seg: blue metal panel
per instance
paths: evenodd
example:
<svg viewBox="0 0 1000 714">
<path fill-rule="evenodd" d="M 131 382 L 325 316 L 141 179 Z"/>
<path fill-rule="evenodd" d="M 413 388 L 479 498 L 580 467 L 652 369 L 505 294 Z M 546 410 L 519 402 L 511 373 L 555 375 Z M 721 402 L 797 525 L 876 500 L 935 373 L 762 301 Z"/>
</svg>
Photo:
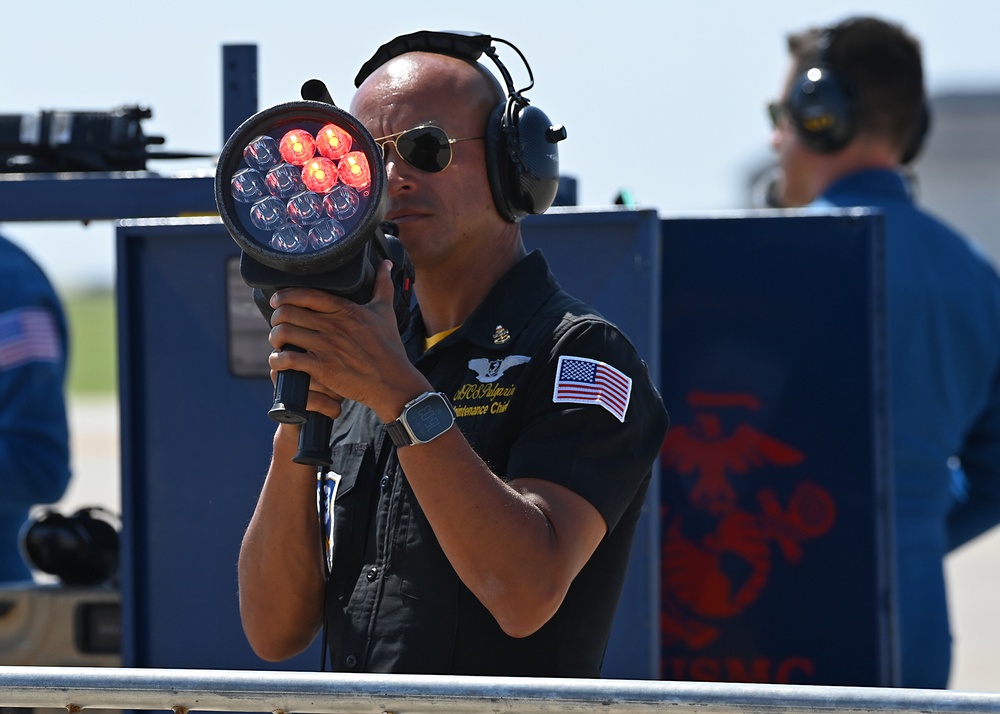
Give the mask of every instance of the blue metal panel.
<svg viewBox="0 0 1000 714">
<path fill-rule="evenodd" d="M 663 308 L 662 393 L 673 421 L 662 458 L 662 678 L 667 679 L 853 685 L 893 685 L 897 654 L 892 636 L 891 578 L 887 556 L 890 540 L 886 386 L 883 242 L 881 216 L 854 211 L 822 216 L 762 214 L 730 217 L 663 220 Z"/>
<path fill-rule="evenodd" d="M 126 666 L 155 667 L 269 669 L 277 666 L 257 660 L 247 645 L 239 622 L 235 566 L 241 538 L 252 512 L 268 461 L 274 425 L 265 414 L 271 402 L 271 382 L 265 377 L 238 377 L 228 354 L 232 325 L 226 302 L 227 265 L 239 251 L 218 220 L 124 221 L 118 231 L 122 430 L 123 561 L 122 565 L 123 661 Z M 541 248 L 565 287 L 623 326 L 655 373 L 658 364 L 659 222 L 654 212 L 571 212 L 535 217 L 524 222 L 527 245 Z M 657 609 L 655 493 L 652 489 L 640 523 L 622 609 L 607 654 L 607 676 L 649 678 L 657 675 Z M 318 670 L 319 652 L 316 645 L 308 652 L 276 667 L 285 669 Z M 262 317 L 260 340 L 267 331 Z"/>
<path fill-rule="evenodd" d="M 118 281 L 122 463 L 123 544 L 122 563 L 123 662 L 126 666 L 263 668 L 265 664 L 252 653 L 242 633 L 238 613 L 236 561 L 242 535 L 251 514 L 267 467 L 274 425 L 266 415 L 271 399 L 271 384 L 268 378 L 235 378 L 230 372 L 227 351 L 227 263 L 240 253 L 219 220 L 128 221 L 118 228 Z M 318 649 L 278 668 L 316 670 L 319 662 Z"/>
<path fill-rule="evenodd" d="M 214 196 L 214 172 L 163 175 L 152 172 L 67 174 L 0 174 L 0 221 L 116 220 L 121 218 L 142 217 L 207 215 L 217 214 Z"/>
</svg>

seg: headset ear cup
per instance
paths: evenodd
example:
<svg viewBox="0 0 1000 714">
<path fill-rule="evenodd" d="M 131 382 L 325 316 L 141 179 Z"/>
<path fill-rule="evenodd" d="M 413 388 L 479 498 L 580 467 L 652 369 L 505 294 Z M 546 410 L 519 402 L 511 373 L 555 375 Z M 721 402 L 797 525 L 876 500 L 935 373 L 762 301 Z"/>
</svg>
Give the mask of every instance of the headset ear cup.
<svg viewBox="0 0 1000 714">
<path fill-rule="evenodd" d="M 509 223 L 517 223 L 524 214 L 518 215 L 511 204 L 509 189 L 510 182 L 509 175 L 511 166 L 508 157 L 507 136 L 503 125 L 506 111 L 506 102 L 501 102 L 492 110 L 488 119 L 486 134 L 486 163 L 488 181 L 495 206 L 500 216 Z"/>
<path fill-rule="evenodd" d="M 553 135 L 552 124 L 543 111 L 516 97 L 512 97 L 492 111 L 487 128 L 487 171 L 495 205 L 500 215 L 509 222 L 517 222 L 527 215 L 544 213 L 552 204 L 558 191 L 559 171 L 557 142 L 565 135 Z"/>
<path fill-rule="evenodd" d="M 517 120 L 510 122 L 516 150 L 513 157 L 516 167 L 517 184 L 515 193 L 517 206 L 527 214 L 541 214 L 551 206 L 557 194 L 559 182 L 558 142 L 563 136 L 555 135 L 551 121 L 542 110 L 526 103 L 518 103 L 510 108 Z"/>
<path fill-rule="evenodd" d="M 907 165 L 917 158 L 921 151 L 930 132 L 931 126 L 931 111 L 925 96 L 921 109 L 920 123 L 917 131 L 908 143 L 901 156 L 901 164 Z"/>
<path fill-rule="evenodd" d="M 786 104 L 790 120 L 803 144 L 817 153 L 833 153 L 847 145 L 854 136 L 857 128 L 856 104 L 853 90 L 846 81 L 827 67 L 815 67 L 800 75 L 794 81 Z"/>
</svg>

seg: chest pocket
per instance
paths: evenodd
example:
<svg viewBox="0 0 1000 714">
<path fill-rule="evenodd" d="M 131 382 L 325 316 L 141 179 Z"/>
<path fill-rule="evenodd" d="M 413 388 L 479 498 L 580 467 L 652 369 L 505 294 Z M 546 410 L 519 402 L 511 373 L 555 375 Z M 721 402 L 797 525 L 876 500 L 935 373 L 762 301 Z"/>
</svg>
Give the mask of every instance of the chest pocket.
<svg viewBox="0 0 1000 714">
<path fill-rule="evenodd" d="M 395 564 L 399 579 L 401 595 L 406 598 L 451 609 L 457 608 L 459 600 L 459 588 L 463 586 L 440 546 L 428 521 L 405 479 L 401 486 L 403 498 L 396 544 L 397 557 Z"/>
<path fill-rule="evenodd" d="M 365 562 L 368 545 L 368 531 L 374 505 L 373 500 L 378 480 L 374 455 L 370 444 L 366 443 L 341 444 L 333 448 L 331 469 L 341 476 L 334 504 L 334 535 L 333 539 L 334 557 L 333 569 L 330 575 L 330 596 L 336 599 L 347 599 Z"/>
</svg>

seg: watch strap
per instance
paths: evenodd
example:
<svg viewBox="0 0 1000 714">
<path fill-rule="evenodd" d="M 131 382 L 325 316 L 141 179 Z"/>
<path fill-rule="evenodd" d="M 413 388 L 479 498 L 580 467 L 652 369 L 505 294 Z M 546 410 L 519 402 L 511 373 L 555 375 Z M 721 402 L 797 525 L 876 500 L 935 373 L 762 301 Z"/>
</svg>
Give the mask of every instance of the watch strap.
<svg viewBox="0 0 1000 714">
<path fill-rule="evenodd" d="M 397 447 L 408 446 L 415 443 L 402 423 L 397 419 L 396 421 L 386 425 L 388 434 L 393 444 Z"/>
</svg>

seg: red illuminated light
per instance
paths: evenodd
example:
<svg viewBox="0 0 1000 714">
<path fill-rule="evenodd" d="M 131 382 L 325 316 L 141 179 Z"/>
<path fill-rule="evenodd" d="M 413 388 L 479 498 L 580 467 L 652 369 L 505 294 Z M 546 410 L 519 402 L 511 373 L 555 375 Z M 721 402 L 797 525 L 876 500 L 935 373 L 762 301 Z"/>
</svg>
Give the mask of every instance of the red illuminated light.
<svg viewBox="0 0 1000 714">
<path fill-rule="evenodd" d="M 317 135 L 316 146 L 317 150 L 322 156 L 334 160 L 339 160 L 350 151 L 353 143 L 353 139 L 349 133 L 340 127 L 334 124 L 328 124 L 321 129 Z"/>
<path fill-rule="evenodd" d="M 303 130 L 291 130 L 284 135 L 279 143 L 279 150 L 285 161 L 293 165 L 302 166 L 315 155 L 315 141 L 310 133 Z"/>
<path fill-rule="evenodd" d="M 351 152 L 344 156 L 339 165 L 339 175 L 340 179 L 343 183 L 356 189 L 363 189 L 370 185 L 371 181 L 371 173 L 369 163 L 364 153 L 359 151 Z"/>
<path fill-rule="evenodd" d="M 313 158 L 304 165 L 302 171 L 302 181 L 308 189 L 319 194 L 325 194 L 332 190 L 338 181 L 338 169 L 334 162 L 326 158 Z"/>
</svg>

